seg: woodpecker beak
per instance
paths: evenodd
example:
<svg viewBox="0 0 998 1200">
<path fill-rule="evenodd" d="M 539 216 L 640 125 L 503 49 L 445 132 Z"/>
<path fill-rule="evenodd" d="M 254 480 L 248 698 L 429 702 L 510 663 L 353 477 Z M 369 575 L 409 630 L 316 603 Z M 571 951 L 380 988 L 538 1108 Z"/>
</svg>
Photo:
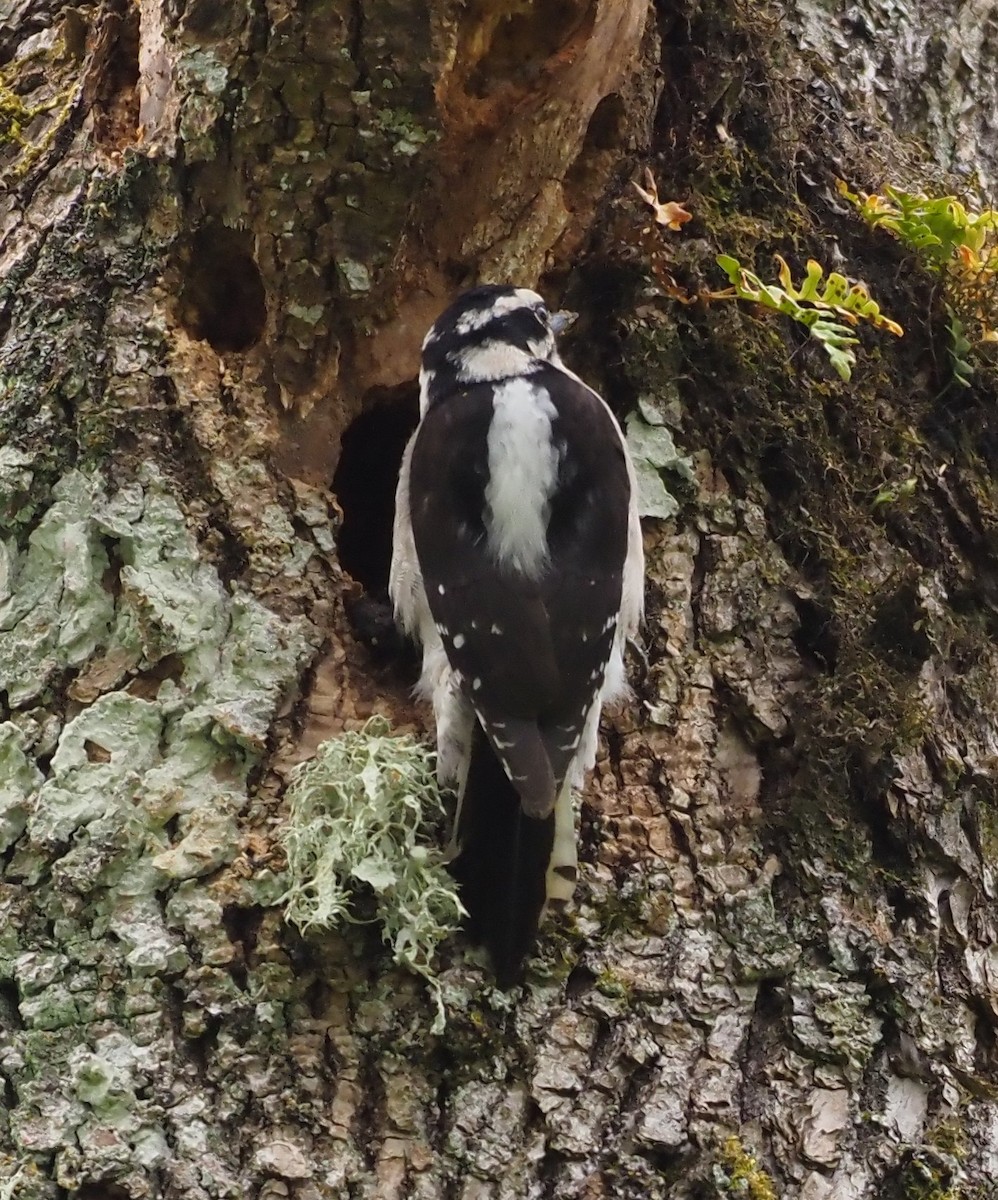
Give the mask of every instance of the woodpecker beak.
<svg viewBox="0 0 998 1200">
<path fill-rule="evenodd" d="M 572 326 L 578 317 L 578 313 L 566 310 L 562 310 L 551 315 L 549 319 L 549 324 L 552 331 L 555 335 L 559 335 Z"/>
</svg>

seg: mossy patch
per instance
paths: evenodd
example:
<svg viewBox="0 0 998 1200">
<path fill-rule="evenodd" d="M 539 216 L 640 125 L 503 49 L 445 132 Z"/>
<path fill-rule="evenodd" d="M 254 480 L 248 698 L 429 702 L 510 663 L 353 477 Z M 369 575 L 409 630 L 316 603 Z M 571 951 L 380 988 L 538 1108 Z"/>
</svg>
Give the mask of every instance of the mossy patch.
<svg viewBox="0 0 998 1200">
<path fill-rule="evenodd" d="M 730 1136 L 722 1145 L 713 1174 L 713 1182 L 718 1196 L 729 1197 L 740 1197 L 746 1200 L 777 1200 L 778 1194 L 772 1178 L 759 1164 L 757 1159 L 736 1136 Z"/>
<path fill-rule="evenodd" d="M 859 895 L 917 880 L 917 847 L 891 825 L 887 796 L 901 758 L 920 753 L 936 732 L 921 673 L 928 663 L 957 653 L 965 667 L 950 686 L 970 705 L 994 706 L 985 684 L 998 618 L 998 576 L 990 566 L 998 540 L 998 373 L 981 367 L 969 388 L 950 389 L 947 319 L 934 276 L 884 231 L 870 230 L 834 189 L 837 171 L 861 182 L 890 163 L 913 165 L 886 128 L 880 141 L 858 139 L 845 114 L 806 90 L 781 67 L 781 44 L 765 7 L 700 0 L 683 6 L 684 35 L 666 41 L 670 88 L 658 117 L 678 152 L 652 164 L 660 195 L 681 202 L 695 217 L 662 243 L 668 273 L 687 297 L 707 293 L 725 284 L 715 256 L 725 253 L 767 280 L 779 254 L 798 280 L 810 259 L 862 280 L 881 306 L 905 327 L 901 340 L 858 327 L 857 364 L 848 383 L 836 377 L 818 346 L 780 314 L 700 302 L 678 304 L 632 230 L 648 221 L 639 204 L 620 206 L 608 229 L 611 239 L 587 265 L 595 280 L 612 281 L 620 322 L 614 378 L 636 399 L 656 395 L 680 453 L 705 452 L 737 497 L 761 506 L 768 532 L 797 578 L 798 645 L 808 678 L 795 705 L 793 741 L 761 746 L 767 791 L 761 803 L 799 888 L 822 890 L 827 880 L 794 867 L 815 858 L 835 865 Z M 833 172 L 822 150 L 831 143 L 842 150 Z M 703 520 L 693 499 L 676 516 Z M 936 591 L 950 601 L 929 612 Z"/>
<path fill-rule="evenodd" d="M 77 66 L 60 36 L 49 44 L 44 41 L 31 52 L 0 69 L 0 178 L 12 183 L 21 183 L 51 146 L 68 119 L 81 88 Z"/>
</svg>

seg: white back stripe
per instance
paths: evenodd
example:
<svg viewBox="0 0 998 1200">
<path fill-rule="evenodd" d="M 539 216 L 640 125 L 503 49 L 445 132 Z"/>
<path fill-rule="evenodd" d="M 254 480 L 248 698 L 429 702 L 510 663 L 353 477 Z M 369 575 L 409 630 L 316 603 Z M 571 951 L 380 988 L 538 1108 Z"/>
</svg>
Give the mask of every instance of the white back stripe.
<svg viewBox="0 0 998 1200">
<path fill-rule="evenodd" d="M 536 578 L 546 564 L 548 556 L 547 529 L 550 498 L 556 487 L 559 455 L 552 441 L 552 422 L 557 412 L 545 388 L 532 383 L 528 378 L 514 378 L 496 387 L 493 402 L 493 415 L 487 437 L 489 480 L 485 490 L 486 511 L 485 522 L 489 549 L 496 561 Z"/>
</svg>

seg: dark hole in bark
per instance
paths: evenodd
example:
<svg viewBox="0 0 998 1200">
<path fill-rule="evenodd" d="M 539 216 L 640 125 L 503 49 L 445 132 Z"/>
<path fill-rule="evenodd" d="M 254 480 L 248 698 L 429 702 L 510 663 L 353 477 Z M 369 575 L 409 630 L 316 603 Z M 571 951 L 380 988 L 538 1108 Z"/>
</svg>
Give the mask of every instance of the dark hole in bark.
<svg viewBox="0 0 998 1200">
<path fill-rule="evenodd" d="M 586 963 L 579 962 L 572 968 L 565 985 L 566 997 L 570 1000 L 576 1000 L 590 992 L 598 977 Z"/>
<path fill-rule="evenodd" d="M 121 547 L 116 539 L 109 537 L 104 537 L 100 540 L 108 559 L 108 565 L 103 574 L 101 582 L 103 589 L 116 600 L 121 596 L 121 570 L 125 563 L 121 553 Z"/>
<path fill-rule="evenodd" d="M 386 392 L 379 391 L 343 434 L 339 463 L 334 476 L 332 488 L 343 514 L 338 540 L 339 559 L 343 568 L 360 583 L 371 597 L 386 598 L 391 555 L 396 486 L 401 459 L 407 442 L 418 421 L 418 401 L 415 389 L 411 386 Z"/>
<path fill-rule="evenodd" d="M 885 889 L 885 897 L 895 916 L 897 922 L 914 921 L 918 923 L 919 928 L 925 928 L 925 909 L 921 898 L 908 890 L 908 885 L 903 882 L 889 885 Z"/>
<path fill-rule="evenodd" d="M 192 336 L 207 341 L 218 353 L 245 351 L 259 340 L 266 322 L 266 295 L 261 275 L 254 258 L 252 237 L 249 232 L 229 229 L 216 223 L 201 229 L 193 238 L 180 305 L 180 321 Z"/>
<path fill-rule="evenodd" d="M 483 99 L 508 82 L 529 86 L 535 79 L 545 61 L 564 46 L 585 20 L 592 24 L 594 7 L 574 0 L 549 0 L 548 4 L 526 6 L 520 11 L 513 11 L 499 18 L 494 26 L 488 48 L 477 64 L 468 81 L 468 90 L 473 95 Z"/>
<path fill-rule="evenodd" d="M 17 986 L 12 980 L 5 980 L 0 983 L 0 1031 L 20 1030 L 24 1028 L 24 1022 L 19 1009 L 20 998 Z"/>
<path fill-rule="evenodd" d="M 998 1043 L 990 1015 L 987 1011 L 980 1011 L 975 1024 L 975 1067 L 986 1077 L 992 1077 L 998 1062 Z"/>
<path fill-rule="evenodd" d="M 914 583 L 907 582 L 883 600 L 878 608 L 871 632 L 871 640 L 874 646 L 886 654 L 892 666 L 913 673 L 917 672 L 932 653 L 932 643 L 924 627 L 925 615 Z"/>
<path fill-rule="evenodd" d="M 183 11 L 183 26 L 185 31 L 207 37 L 219 38 L 240 28 L 245 19 L 245 14 L 226 0 L 190 0 Z"/>
<path fill-rule="evenodd" d="M 176 683 L 182 680 L 186 666 L 182 658 L 178 655 L 171 654 L 166 656 L 146 670 L 132 678 L 125 687 L 129 693 L 142 699 L 153 700 L 158 696 L 159 690 L 163 682 L 169 680 Z"/>
<path fill-rule="evenodd" d="M 593 112 L 588 125 L 583 144 L 583 150 L 619 151 L 621 132 L 626 113 L 622 97 L 617 93 L 610 93 L 602 98 Z"/>
<path fill-rule="evenodd" d="M 865 824 L 874 861 L 880 869 L 902 881 L 910 876 L 912 855 L 908 836 L 903 819 L 899 820 L 891 811 L 888 800 L 888 792 L 894 773 L 893 761 L 887 756 L 869 757 L 861 748 L 850 754 L 846 767 L 847 784 L 853 810 Z M 901 896 L 894 895 L 892 903 L 901 905 Z"/>
<path fill-rule="evenodd" d="M 837 664 L 839 648 L 839 638 L 833 613 L 825 606 L 805 598 L 798 598 L 794 601 L 800 623 L 794 641 L 801 655 L 812 660 L 827 673 L 833 673 Z"/>
<path fill-rule="evenodd" d="M 800 479 L 794 465 L 783 448 L 772 444 L 764 451 L 759 463 L 759 476 L 769 495 L 776 501 L 785 501 L 794 498 L 800 490 Z"/>
<path fill-rule="evenodd" d="M 83 1185 L 77 1192 L 73 1193 L 73 1200 L 131 1200 L 132 1194 L 129 1190 L 115 1184 L 101 1182 Z"/>
<path fill-rule="evenodd" d="M 322 979 L 315 979 L 308 986 L 305 993 L 305 1002 L 311 1016 L 316 1019 L 321 1018 L 327 1011 L 332 990 Z M 336 1060 L 335 1049 L 328 1040 L 324 1052 L 331 1062 Z"/>
<path fill-rule="evenodd" d="M 139 123 L 139 14 L 138 7 L 127 6 L 123 14 L 109 17 L 116 25 L 110 42 L 111 48 L 104 66 L 94 105 L 94 135 L 97 142 L 105 151 L 118 151 L 135 142 Z"/>
<path fill-rule="evenodd" d="M 233 904 L 224 906 L 222 912 L 222 921 L 231 942 L 242 947 L 245 956 L 249 957 L 255 949 L 263 919 L 263 910 L 256 906 L 245 907 Z"/>
<path fill-rule="evenodd" d="M 217 1042 L 218 1033 L 222 1026 L 222 1017 L 215 1015 L 208 1015 L 205 1020 L 203 1031 L 195 1036 L 187 1038 L 186 1045 L 189 1058 L 201 1076 L 205 1074 Z"/>
<path fill-rule="evenodd" d="M 106 763 L 110 762 L 112 757 L 110 752 L 106 748 L 95 742 L 89 739 L 84 739 L 84 748 L 88 761 L 92 763 Z"/>
<path fill-rule="evenodd" d="M 608 155 L 615 153 L 622 140 L 626 113 L 621 95 L 612 92 L 601 100 L 592 114 L 579 153 L 566 174 L 565 181 L 566 191 L 570 194 L 580 188 L 586 188 L 595 183 Z"/>
<path fill-rule="evenodd" d="M 246 991 L 249 980 L 249 969 L 253 964 L 253 951 L 257 946 L 264 917 L 263 909 L 256 906 L 245 908 L 240 905 L 228 904 L 222 911 L 222 922 L 232 944 L 241 951 L 229 965 L 229 973 L 239 991 Z"/>
</svg>

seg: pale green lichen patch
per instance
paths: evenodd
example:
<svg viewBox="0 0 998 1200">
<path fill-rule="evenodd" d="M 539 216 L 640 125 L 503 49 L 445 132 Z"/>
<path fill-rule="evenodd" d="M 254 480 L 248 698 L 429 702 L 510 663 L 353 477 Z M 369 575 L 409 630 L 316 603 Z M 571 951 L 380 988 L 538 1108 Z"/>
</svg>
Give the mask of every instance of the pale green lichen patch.
<svg viewBox="0 0 998 1200">
<path fill-rule="evenodd" d="M 191 878 L 178 885 L 166 905 L 168 926 L 180 928 L 200 945 L 202 961 L 214 965 L 226 965 L 232 958 L 232 944 L 224 927 L 222 905 Z"/>
<path fill-rule="evenodd" d="M 800 956 L 800 947 L 791 935 L 784 921 L 777 916 L 771 890 L 762 886 L 747 892 L 723 914 L 721 929 L 722 935 L 732 948 L 733 960 L 739 982 L 755 982 L 765 979 L 782 978 L 792 970 Z"/>
<path fill-rule="evenodd" d="M 0 517 L 4 526 L 17 527 L 32 511 L 29 504 L 34 476 L 31 456 L 9 444 L 0 446 Z M 0 542 L 0 601 L 7 596 L 10 583 L 9 574 L 9 560 Z M 0 398 L 3 394 L 4 380 L 0 376 Z"/>
<path fill-rule="evenodd" d="M 389 139 L 394 138 L 393 150 L 395 154 L 405 158 L 411 158 L 419 153 L 424 146 L 432 144 L 440 139 L 440 131 L 428 126 L 409 110 L 387 106 L 374 113 L 373 124 L 380 133 Z M 365 132 L 362 127 L 361 137 Z"/>
<path fill-rule="evenodd" d="M 680 507 L 662 479 L 662 472 L 668 472 L 686 486 L 693 482 L 692 464 L 690 459 L 680 454 L 669 430 L 665 426 L 662 418 L 651 406 L 643 405 L 640 412 L 631 415 L 626 424 L 626 438 L 634 465 L 639 495 L 638 502 L 640 515 L 664 519 L 674 516 Z"/>
<path fill-rule="evenodd" d="M 120 1119 L 134 1102 L 134 1094 L 128 1086 L 121 1070 L 108 1060 L 94 1053 L 82 1049 L 73 1056 L 72 1070 L 73 1088 L 78 1099 L 108 1119 Z"/>
<path fill-rule="evenodd" d="M 10 722 L 0 723 L 0 853 L 6 850 L 22 833 L 27 823 L 27 806 L 29 797 L 42 781 L 42 774 L 25 753 L 23 747 L 23 735 L 17 726 Z"/>
<path fill-rule="evenodd" d="M 338 268 L 346 286 L 353 293 L 365 293 L 371 290 L 372 283 L 370 273 L 368 269 L 364 264 L 351 259 L 340 259 L 337 264 Z"/>
<path fill-rule="evenodd" d="M 0 907 L 0 977 L 13 983 L 5 1071 L 18 1095 L 6 1130 L 19 1155 L 54 1155 L 53 1177 L 70 1192 L 91 1180 L 159 1166 L 175 1133 L 171 1120 L 152 1102 L 147 1045 L 163 1037 L 164 999 L 174 981 L 184 978 L 189 1007 L 178 1013 L 179 1038 L 199 1036 L 209 1027 L 207 1015 L 251 1004 L 226 967 L 236 954 L 216 901 L 205 896 L 196 918 L 183 883 L 235 859 L 243 835 L 238 822 L 250 799 L 250 772 L 261 762 L 273 718 L 315 646 L 305 621 L 277 617 L 249 593 L 225 585 L 191 533 L 167 482 L 149 470 L 113 493 L 99 475 L 75 471 L 60 479 L 26 516 L 21 494 L 30 483 L 35 463 L 23 452 L 0 457 L 0 534 L 6 553 L 0 606 L 0 662 L 12 716 L 0 725 L 0 844 L 8 851 Z M 268 1029 L 283 1029 L 289 987 L 270 977 L 288 968 L 264 963 L 252 988 L 271 1005 Z"/>
<path fill-rule="evenodd" d="M 99 657 L 102 664 L 118 663 L 120 673 L 152 666 L 173 654 L 183 661 L 175 692 L 165 687 L 158 704 L 173 717 L 186 716 L 185 729 L 199 724 L 215 738 L 232 738 L 251 750 L 260 749 L 276 704 L 309 651 L 304 621 L 281 621 L 249 594 L 228 591 L 201 554 L 164 482 L 151 475 L 109 497 L 98 478 L 74 471 L 53 488 L 54 500 L 21 550 L 7 542 L 7 595 L 0 607 L 0 685 L 6 688 L 12 708 L 40 695 L 58 673 Z M 115 581 L 112 557 L 120 564 Z"/>
<path fill-rule="evenodd" d="M 213 132 L 217 121 L 224 111 L 224 98 L 229 82 L 229 69 L 211 51 L 196 49 L 188 52 L 178 60 L 175 69 L 181 93 L 186 97 L 179 123 L 179 132 L 184 144 L 186 161 L 201 161 L 209 158 L 214 148 Z"/>
<path fill-rule="evenodd" d="M 439 856 L 420 843 L 419 832 L 442 812 L 427 750 L 411 738 L 389 736 L 387 723 L 376 717 L 359 733 L 349 733 L 322 744 L 313 759 L 298 768 L 288 790 L 290 813 L 285 835 L 290 883 L 285 899 L 288 917 L 303 930 L 329 928 L 360 919 L 354 902 L 358 888 L 365 888 L 374 896 L 376 918 L 396 962 L 424 976 L 433 988 L 437 1004 L 436 1033 L 443 1029 L 444 1015 L 440 989 L 434 974 L 434 956 L 439 943 L 459 927 L 462 907 Z"/>
<path fill-rule="evenodd" d="M 33 807 L 29 830 L 34 847 L 77 840 L 60 866 L 72 868 L 76 889 L 108 881 L 108 869 L 140 891 L 148 891 L 166 876 L 183 878 L 206 873 L 234 856 L 238 835 L 234 818 L 245 802 L 245 777 L 263 750 L 270 719 L 309 651 L 302 622 L 281 622 L 250 595 L 227 592 L 212 567 L 203 561 L 176 504 L 153 476 L 109 497 L 96 480 L 74 472 L 55 486 L 55 500 L 18 556 L 0 640 L 0 661 L 12 704 L 33 698 L 56 673 L 89 658 L 115 664 L 119 682 L 172 656 L 178 665 L 157 687 L 155 699 L 142 699 L 121 689 L 99 696 L 65 726 Z M 0 744 L 12 764 L 11 779 L 33 782 L 25 749 L 11 732 Z M 173 817 L 180 817 L 181 840 L 173 846 L 160 830 Z M 120 562 L 120 595 L 106 582 L 112 556 Z M 11 792 L 13 781 L 2 795 L 15 822 L 21 795 Z M 29 847 L 20 848 L 18 865 L 30 877 Z"/>
<path fill-rule="evenodd" d="M 107 639 L 114 612 L 113 598 L 101 583 L 109 563 L 94 516 L 94 483 L 75 472 L 55 487 L 55 501 L 29 536 L 27 547 L 19 552 L 11 538 L 4 541 L 5 593 L 0 599 L 0 688 L 6 690 L 11 707 L 18 707 L 41 694 L 56 672 L 84 664 Z"/>
<path fill-rule="evenodd" d="M 158 761 L 162 716 L 157 706 L 120 692 L 99 699 L 66 726 L 52 761 L 50 776 L 38 791 L 27 828 L 33 847 L 49 847 L 70 841 L 79 830 L 88 827 L 83 840 L 77 839 L 69 853 L 76 891 L 96 885 L 107 863 L 110 844 L 122 850 L 143 838 L 145 822 L 141 813 L 136 813 L 133 799 L 139 790 L 144 772 Z M 91 856 L 86 853 L 85 846 L 104 845 L 104 851 Z M 109 858 L 119 865 L 117 855 L 112 852 Z M 64 855 L 60 866 L 69 868 Z"/>
<path fill-rule="evenodd" d="M 873 1002 L 865 987 L 831 972 L 818 969 L 801 969 L 795 973 L 790 990 L 792 1008 L 791 1023 L 794 1039 L 803 1054 L 815 1060 L 840 1063 L 857 1078 L 867 1064 L 880 1041 L 883 1022 L 873 1012 Z"/>
</svg>

